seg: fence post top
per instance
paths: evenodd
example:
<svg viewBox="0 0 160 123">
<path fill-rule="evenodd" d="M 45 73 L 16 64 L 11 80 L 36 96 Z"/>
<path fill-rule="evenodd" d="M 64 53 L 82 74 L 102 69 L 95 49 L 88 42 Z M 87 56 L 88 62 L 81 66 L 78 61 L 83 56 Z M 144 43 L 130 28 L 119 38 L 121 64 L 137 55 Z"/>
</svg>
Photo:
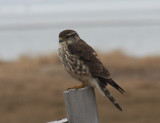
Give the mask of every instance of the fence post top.
<svg viewBox="0 0 160 123">
<path fill-rule="evenodd" d="M 86 86 L 84 88 L 76 89 L 70 89 L 63 92 L 65 94 L 66 93 L 78 91 L 83 91 L 88 89 L 92 89 L 92 87 Z"/>
</svg>

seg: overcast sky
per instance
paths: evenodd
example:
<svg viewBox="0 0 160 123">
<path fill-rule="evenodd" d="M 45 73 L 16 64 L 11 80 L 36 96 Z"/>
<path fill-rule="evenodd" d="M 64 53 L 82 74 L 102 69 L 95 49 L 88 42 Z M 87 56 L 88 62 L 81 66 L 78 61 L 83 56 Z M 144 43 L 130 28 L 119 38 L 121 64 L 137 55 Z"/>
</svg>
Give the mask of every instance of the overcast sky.
<svg viewBox="0 0 160 123">
<path fill-rule="evenodd" d="M 131 1 L 146 1 L 144 2 L 149 1 L 160 1 L 158 0 L 0 0 L 0 6 L 5 5 L 3 4 L 7 5 L 22 4 L 41 4 L 54 3 L 52 4 L 59 3 L 71 3 L 69 2 L 75 3 L 88 2 L 92 2 L 92 3 L 96 1 L 101 2 L 99 1 L 112 2 L 116 2 Z"/>
</svg>

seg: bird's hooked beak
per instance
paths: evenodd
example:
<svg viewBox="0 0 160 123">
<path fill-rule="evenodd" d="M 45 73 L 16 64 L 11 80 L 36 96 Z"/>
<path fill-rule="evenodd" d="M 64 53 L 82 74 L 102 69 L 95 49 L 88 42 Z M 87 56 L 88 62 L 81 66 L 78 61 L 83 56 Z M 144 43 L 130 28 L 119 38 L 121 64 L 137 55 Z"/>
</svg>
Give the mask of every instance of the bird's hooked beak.
<svg viewBox="0 0 160 123">
<path fill-rule="evenodd" d="M 59 38 L 59 43 L 63 42 L 63 39 L 61 38 Z"/>
</svg>

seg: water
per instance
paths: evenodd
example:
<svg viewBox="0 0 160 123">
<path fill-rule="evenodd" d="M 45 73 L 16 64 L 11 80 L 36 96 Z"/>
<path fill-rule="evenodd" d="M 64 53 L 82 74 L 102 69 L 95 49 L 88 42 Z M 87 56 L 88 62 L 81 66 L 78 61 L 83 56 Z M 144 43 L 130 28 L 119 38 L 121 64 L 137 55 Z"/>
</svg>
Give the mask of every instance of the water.
<svg viewBox="0 0 160 123">
<path fill-rule="evenodd" d="M 160 55 L 160 26 L 140 26 L 136 27 L 98 27 L 78 28 L 74 28 L 79 34 L 86 42 L 96 49 L 100 51 L 109 52 L 118 49 L 120 49 L 130 55 L 140 56 L 151 55 L 156 55 L 154 54 Z M 41 54 L 46 54 L 51 53 L 55 51 L 57 51 L 58 45 L 58 35 L 61 30 L 63 30 L 62 28 L 59 28 L 55 29 L 42 29 L 36 30 L 38 29 L 26 30 L 16 30 L 6 31 L 0 32 L 0 58 L 6 60 L 12 60 L 17 58 L 22 54 L 34 55 Z"/>
<path fill-rule="evenodd" d="M 78 4 L 75 2 L 67 3 L 62 0 L 58 2 L 49 1 L 44 4 L 44 1 L 45 0 L 40 0 L 43 4 L 37 3 L 34 0 L 29 2 L 21 1 L 21 5 L 19 2 L 12 4 L 7 4 L 7 2 L 3 2 L 0 0 L 4 5 L 0 4 L 0 59 L 7 60 L 13 60 L 17 59 L 20 55 L 24 54 L 31 55 L 48 54 L 57 51 L 58 45 L 58 36 L 59 32 L 65 29 L 72 29 L 76 30 L 79 34 L 86 42 L 99 51 L 108 52 L 118 49 L 120 49 L 129 55 L 133 55 L 139 57 L 149 55 L 160 55 L 160 2 L 155 0 L 151 1 L 128 1 L 124 0 L 120 2 L 116 1 L 103 1 L 99 2 L 95 0 L 91 5 L 89 0 L 80 2 Z"/>
</svg>

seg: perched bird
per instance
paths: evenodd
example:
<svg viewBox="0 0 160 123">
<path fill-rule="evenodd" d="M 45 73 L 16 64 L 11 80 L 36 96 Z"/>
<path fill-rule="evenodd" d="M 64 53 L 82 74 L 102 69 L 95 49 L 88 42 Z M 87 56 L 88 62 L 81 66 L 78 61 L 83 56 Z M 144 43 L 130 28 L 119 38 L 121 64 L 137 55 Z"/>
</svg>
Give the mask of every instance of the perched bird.
<svg viewBox="0 0 160 123">
<path fill-rule="evenodd" d="M 60 46 L 58 50 L 60 59 L 64 66 L 66 70 L 72 77 L 81 82 L 83 83 L 81 84 L 83 85 L 72 87 L 77 89 L 82 87 L 87 86 L 93 87 L 98 89 L 104 96 L 108 97 L 111 102 L 121 111 L 122 111 L 121 107 L 119 105 L 115 100 L 114 98 L 110 93 L 106 87 L 108 83 L 109 84 L 123 94 L 124 92 L 124 90 L 112 80 L 112 79 L 109 72 L 108 71 L 104 66 L 97 55 L 93 48 L 91 47 L 84 41 L 80 38 L 76 31 L 72 30 L 63 30 L 59 35 L 59 42 Z"/>
</svg>

